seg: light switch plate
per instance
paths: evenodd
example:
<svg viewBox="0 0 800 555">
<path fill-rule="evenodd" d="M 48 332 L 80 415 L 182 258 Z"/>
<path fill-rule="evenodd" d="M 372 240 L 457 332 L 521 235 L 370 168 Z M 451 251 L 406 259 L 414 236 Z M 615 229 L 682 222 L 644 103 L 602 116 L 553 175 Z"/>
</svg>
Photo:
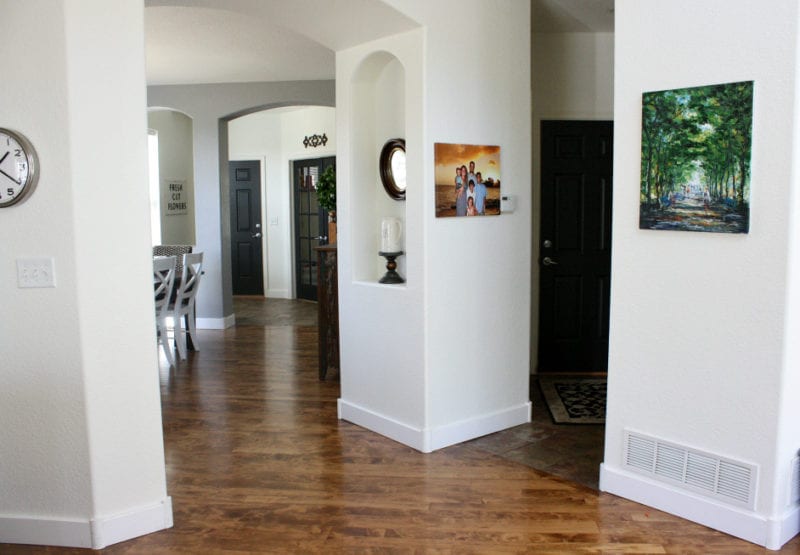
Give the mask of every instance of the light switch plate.
<svg viewBox="0 0 800 555">
<path fill-rule="evenodd" d="M 42 258 L 23 258 L 17 259 L 18 288 L 50 288 L 56 286 L 54 263 L 53 257 L 44 257 Z"/>
</svg>

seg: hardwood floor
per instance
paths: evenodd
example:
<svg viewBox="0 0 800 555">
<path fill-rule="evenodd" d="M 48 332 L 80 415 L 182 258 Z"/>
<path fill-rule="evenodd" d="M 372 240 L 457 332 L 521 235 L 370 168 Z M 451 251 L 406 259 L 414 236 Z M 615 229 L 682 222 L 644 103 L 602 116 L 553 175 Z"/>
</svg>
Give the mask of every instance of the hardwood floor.
<svg viewBox="0 0 800 555">
<path fill-rule="evenodd" d="M 489 452 L 486 438 L 425 455 L 336 418 L 337 382 L 317 380 L 315 306 L 302 303 L 237 299 L 238 327 L 224 331 L 200 331 L 201 351 L 189 354 L 189 360 L 168 372 L 162 358 L 161 380 L 168 488 L 174 504 L 174 528 L 118 544 L 101 551 L 108 554 L 303 553 L 592 553 L 749 554 L 770 552 L 748 543 L 628 501 L 565 480 Z M 0 544 L 0 554 L 9 555 L 40 553 L 77 554 L 91 550 Z M 780 553 L 800 553 L 800 540 L 794 539 Z"/>
</svg>

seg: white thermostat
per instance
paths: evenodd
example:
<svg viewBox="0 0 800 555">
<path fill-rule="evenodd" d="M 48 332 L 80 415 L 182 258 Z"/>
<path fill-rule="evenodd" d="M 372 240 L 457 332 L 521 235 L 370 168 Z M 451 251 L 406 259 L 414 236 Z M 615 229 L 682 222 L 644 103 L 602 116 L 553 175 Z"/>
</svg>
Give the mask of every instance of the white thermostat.
<svg viewBox="0 0 800 555">
<path fill-rule="evenodd" d="M 500 208 L 501 213 L 509 212 L 514 212 L 516 208 L 516 196 L 502 194 L 500 198 Z"/>
</svg>

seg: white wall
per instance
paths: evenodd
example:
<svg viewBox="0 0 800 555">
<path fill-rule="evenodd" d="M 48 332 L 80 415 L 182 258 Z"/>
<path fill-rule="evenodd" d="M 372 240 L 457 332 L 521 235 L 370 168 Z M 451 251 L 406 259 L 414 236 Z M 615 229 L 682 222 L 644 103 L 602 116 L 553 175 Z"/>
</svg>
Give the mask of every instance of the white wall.
<svg viewBox="0 0 800 555">
<path fill-rule="evenodd" d="M 154 339 L 148 188 L 144 77 L 143 6 L 139 0 L 122 0 L 111 5 L 101 0 L 33 1 L 21 3 L 3 0 L 0 24 L 0 50 L 7 54 L 6 69 L 17 77 L 0 81 L 0 122 L 25 133 L 38 149 L 42 179 L 30 200 L 4 210 L 0 219 L 0 286 L 4 292 L 0 330 L 4 347 L 0 382 L 0 542 L 99 547 L 171 525 L 171 510 L 166 492 L 156 345 Z M 27 256 L 53 257 L 57 287 L 44 289 L 17 289 L 15 260 Z"/>
<path fill-rule="evenodd" d="M 295 107 L 257 112 L 229 121 L 229 160 L 257 160 L 261 162 L 262 202 L 262 226 L 267 240 L 263 242 L 264 278 L 265 297 L 293 298 L 292 247 L 293 226 L 292 205 L 291 160 L 331 156 L 336 155 L 335 126 L 335 110 L 330 107 Z M 304 137 L 324 133 L 328 139 L 325 146 L 305 148 L 302 142 Z"/>
<path fill-rule="evenodd" d="M 531 371 L 536 369 L 538 353 L 539 268 L 537 262 L 539 254 L 540 238 L 539 218 L 541 203 L 541 120 L 613 120 L 613 87 L 614 33 L 535 33 L 532 37 L 532 70 L 531 87 L 532 93 L 533 181 L 533 201 L 532 258 L 534 262 L 531 268 Z"/>
<path fill-rule="evenodd" d="M 533 74 L 532 78 L 533 112 L 541 119 L 613 119 L 613 91 L 614 33 L 535 33 L 532 38 Z"/>
<path fill-rule="evenodd" d="M 337 53 L 337 137 L 338 141 L 337 192 L 341 381 L 340 416 L 420 449 L 428 450 L 423 437 L 425 428 L 424 295 L 422 270 L 424 213 L 422 109 L 422 32 L 413 31 Z M 383 190 L 378 171 L 380 148 L 387 139 L 396 138 L 399 133 L 405 139 L 408 158 L 408 182 L 418 184 L 407 189 L 405 229 L 406 262 L 403 285 L 378 285 L 379 218 L 384 214 L 385 202 L 392 202 Z M 381 97 L 376 90 L 385 86 L 387 78 L 403 89 L 407 102 L 398 106 L 396 94 Z M 395 112 L 394 127 L 379 113 Z"/>
<path fill-rule="evenodd" d="M 330 81 L 298 81 L 292 82 L 247 83 L 159 86 L 148 87 L 148 105 L 176 109 L 190 116 L 193 120 L 196 239 L 197 247 L 204 252 L 204 280 L 197 299 L 198 326 L 220 328 L 232 325 L 233 319 L 230 266 L 230 235 L 227 167 L 220 168 L 220 159 L 228 156 L 228 120 L 264 108 L 292 105 L 334 106 L 334 83 Z"/>
<path fill-rule="evenodd" d="M 490 3 L 474 0 L 425 3 L 425 22 L 429 26 L 426 41 L 426 147 L 431 154 L 434 142 L 499 145 L 501 149 L 501 177 L 503 193 L 518 196 L 517 210 L 513 213 L 467 221 L 456 218 L 434 218 L 435 190 L 432 170 L 426 171 L 426 265 L 428 400 L 431 427 L 445 427 L 461 421 L 505 413 L 519 415 L 528 405 L 531 221 L 531 131 L 527 118 L 530 108 L 530 4 L 512 0 Z M 471 86 L 459 89 L 459 94 L 453 94 L 453 85 L 466 76 Z M 483 37 L 491 33 L 491 40 L 466 40 L 462 37 Z"/>
<path fill-rule="evenodd" d="M 184 114 L 173 110 L 150 109 L 148 113 L 148 127 L 158 132 L 159 170 L 161 194 L 161 244 L 182 245 L 195 245 L 195 214 L 193 165 L 192 120 Z M 190 206 L 185 214 L 169 214 L 164 204 L 171 199 L 167 186 L 171 180 L 179 180 L 184 182 L 184 189 L 182 197 Z"/>
<path fill-rule="evenodd" d="M 529 125 L 520 123 L 519 115 L 530 111 L 529 4 L 517 2 L 443 1 L 391 0 L 390 4 L 423 24 L 425 28 L 337 53 L 338 128 L 340 168 L 347 168 L 339 208 L 346 211 L 340 222 L 340 300 L 342 376 L 341 416 L 425 451 L 434 449 L 527 421 L 530 417 L 528 400 L 531 220 L 531 137 Z M 379 286 L 351 273 L 364 234 L 350 226 L 356 217 L 350 211 L 371 206 L 362 197 L 371 180 L 364 157 L 376 164 L 378 152 L 371 151 L 370 133 L 382 144 L 380 119 L 352 106 L 363 98 L 361 87 L 376 87 L 394 56 L 403 67 L 405 131 L 409 183 L 405 205 L 407 282 L 403 287 Z M 435 218 L 433 142 L 500 145 L 504 193 L 518 195 L 518 210 L 513 213 L 471 221 Z M 493 29 L 504 29 L 487 41 L 467 40 Z M 377 64 L 372 77 L 360 71 L 364 62 Z M 471 86 L 454 89 L 466 75 Z M 376 115 L 383 104 L 375 102 Z"/>
<path fill-rule="evenodd" d="M 798 281 L 795 252 L 797 191 L 797 65 L 798 5 L 793 0 L 775 0 L 768 11 L 747 0 L 674 0 L 670 2 L 616 1 L 614 212 L 608 408 L 601 487 L 774 548 L 797 532 L 800 522 L 796 507 L 787 507 L 791 461 L 800 446 L 800 393 L 797 387 L 796 315 L 787 313 L 787 297 L 796 306 Z M 752 168 L 751 227 L 748 235 L 705 234 L 638 230 L 638 216 L 641 134 L 641 100 L 643 92 L 746 80 L 755 80 Z M 709 503 L 675 488 L 654 486 L 623 469 L 623 435 L 627 427 L 704 451 L 759 465 L 759 481 L 754 511 L 732 510 L 721 504 Z"/>
</svg>

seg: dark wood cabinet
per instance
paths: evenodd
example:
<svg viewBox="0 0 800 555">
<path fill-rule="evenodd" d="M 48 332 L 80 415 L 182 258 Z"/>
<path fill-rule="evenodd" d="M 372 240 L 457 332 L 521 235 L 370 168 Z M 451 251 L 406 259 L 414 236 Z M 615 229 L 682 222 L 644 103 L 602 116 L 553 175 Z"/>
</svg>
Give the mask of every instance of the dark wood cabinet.
<svg viewBox="0 0 800 555">
<path fill-rule="evenodd" d="M 325 380 L 329 369 L 334 369 L 338 375 L 339 365 L 338 282 L 337 269 L 337 249 L 335 244 L 315 247 L 317 254 L 318 319 L 319 333 L 319 380 Z"/>
</svg>

